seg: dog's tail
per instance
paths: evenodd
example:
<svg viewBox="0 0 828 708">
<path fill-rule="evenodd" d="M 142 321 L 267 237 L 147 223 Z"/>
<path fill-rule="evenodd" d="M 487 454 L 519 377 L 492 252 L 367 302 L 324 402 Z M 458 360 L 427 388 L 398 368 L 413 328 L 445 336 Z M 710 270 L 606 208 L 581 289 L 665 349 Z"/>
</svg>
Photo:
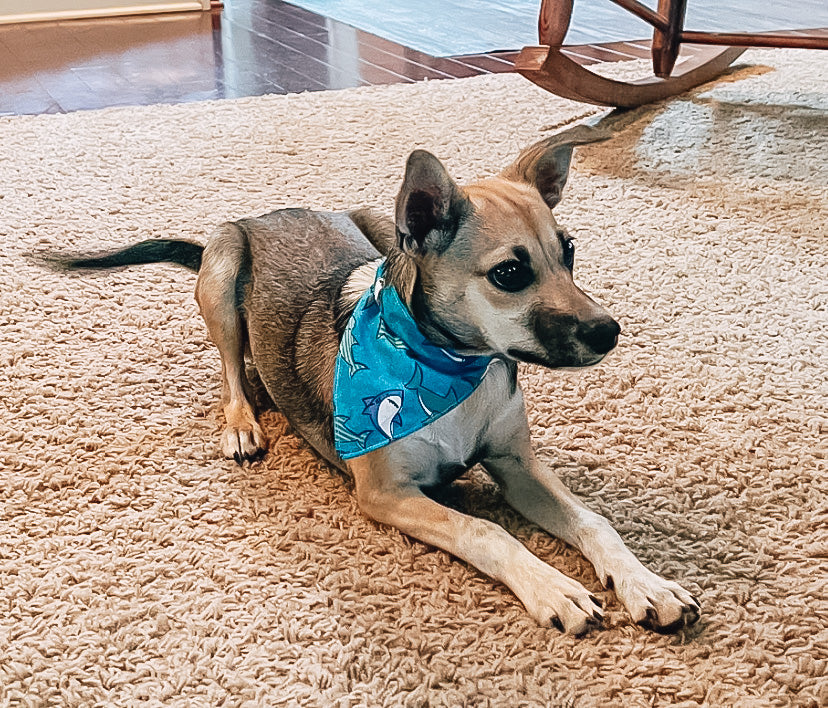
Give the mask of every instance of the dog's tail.
<svg viewBox="0 0 828 708">
<path fill-rule="evenodd" d="M 177 264 L 197 273 L 201 266 L 204 247 L 194 242 L 172 239 L 151 239 L 117 250 L 98 254 L 76 255 L 46 254 L 33 254 L 33 258 L 43 264 L 56 270 L 107 269 L 134 265 L 165 262 Z"/>
</svg>

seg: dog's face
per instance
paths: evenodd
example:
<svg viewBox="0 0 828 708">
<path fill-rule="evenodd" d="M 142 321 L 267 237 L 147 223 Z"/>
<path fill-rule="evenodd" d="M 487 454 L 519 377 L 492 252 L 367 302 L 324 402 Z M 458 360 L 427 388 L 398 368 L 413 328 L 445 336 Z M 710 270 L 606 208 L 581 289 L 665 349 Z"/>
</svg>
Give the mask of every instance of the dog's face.
<svg viewBox="0 0 828 708">
<path fill-rule="evenodd" d="M 422 302 L 418 307 L 438 331 L 451 334 L 454 346 L 461 350 L 502 354 L 514 359 L 556 368 L 589 366 L 598 363 L 616 344 L 620 328 L 607 312 L 573 283 L 574 243 L 555 221 L 551 208 L 558 202 L 567 175 L 573 143 L 548 147 L 534 145 L 501 175 L 461 189 L 452 183 L 437 159 L 421 150 L 413 154 L 398 202 L 397 227 L 401 246 L 417 264 Z"/>
</svg>

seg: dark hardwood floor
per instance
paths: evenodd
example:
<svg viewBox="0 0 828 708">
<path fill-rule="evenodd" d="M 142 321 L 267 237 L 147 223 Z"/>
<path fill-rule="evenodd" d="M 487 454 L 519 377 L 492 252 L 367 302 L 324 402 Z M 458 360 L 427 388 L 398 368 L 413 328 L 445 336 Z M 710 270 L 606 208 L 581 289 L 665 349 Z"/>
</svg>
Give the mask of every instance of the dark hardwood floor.
<svg viewBox="0 0 828 708">
<path fill-rule="evenodd" d="M 222 11 L 5 25 L 0 25 L 0 115 L 54 113 L 121 105 L 186 102 L 207 99 L 342 88 L 365 85 L 463 77 L 485 73 L 511 71 L 514 52 L 444 58 L 433 57 L 277 0 L 236 0 Z M 573 55 L 584 63 L 647 56 L 644 44 L 618 44 L 609 46 L 572 48 Z"/>
<path fill-rule="evenodd" d="M 207 99 L 344 88 L 356 86 L 464 77 L 480 74 L 512 71 L 513 52 L 436 58 L 278 0 L 233 0 L 223 10 L 210 13 L 189 13 L 6 25 L 0 25 L 0 115 L 55 113 L 122 105 L 187 102 Z M 566 51 L 582 64 L 649 57 L 649 41 L 640 41 L 570 47 Z"/>
</svg>

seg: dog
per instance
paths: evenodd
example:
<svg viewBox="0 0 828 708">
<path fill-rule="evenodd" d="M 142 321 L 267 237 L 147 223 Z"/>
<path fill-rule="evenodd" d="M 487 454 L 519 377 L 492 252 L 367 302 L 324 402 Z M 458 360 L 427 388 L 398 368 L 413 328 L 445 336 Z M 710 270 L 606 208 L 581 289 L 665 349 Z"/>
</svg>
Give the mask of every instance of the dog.
<svg viewBox="0 0 828 708">
<path fill-rule="evenodd" d="M 241 463 L 264 455 L 267 440 L 258 420 L 244 360 L 248 357 L 277 409 L 320 456 L 352 477 L 360 509 L 369 517 L 452 554 L 509 587 L 537 622 L 578 636 L 603 623 L 603 606 L 584 586 L 544 563 L 498 525 L 457 511 L 435 500 L 436 493 L 478 462 L 500 486 L 507 502 L 531 521 L 581 551 L 593 564 L 602 585 L 613 589 L 636 623 L 659 632 L 672 633 L 699 620 L 700 603 L 676 582 L 663 579 L 643 566 L 603 517 L 585 507 L 561 482 L 551 467 L 534 456 L 517 369 L 520 361 L 555 369 L 589 367 L 599 363 L 616 346 L 621 328 L 608 312 L 574 284 L 574 242 L 556 222 L 552 211 L 561 198 L 575 146 L 608 138 L 600 129 L 581 125 L 529 146 L 500 174 L 461 188 L 434 154 L 417 149 L 408 157 L 393 220 L 364 209 L 340 213 L 287 209 L 220 225 L 204 246 L 181 240 L 150 240 L 98 256 L 49 256 L 50 265 L 67 269 L 99 269 L 166 261 L 197 271 L 196 299 L 210 336 L 221 354 L 225 427 L 221 437 L 222 454 Z M 388 365 L 397 382 L 387 381 L 366 366 L 366 334 L 376 324 L 376 339 L 402 357 Z M 366 381 L 384 381 L 376 392 L 357 387 L 349 404 L 334 399 L 363 368 Z M 406 410 L 415 411 L 424 419 L 405 430 Z M 358 335 L 353 323 L 363 311 L 368 319 Z"/>
</svg>

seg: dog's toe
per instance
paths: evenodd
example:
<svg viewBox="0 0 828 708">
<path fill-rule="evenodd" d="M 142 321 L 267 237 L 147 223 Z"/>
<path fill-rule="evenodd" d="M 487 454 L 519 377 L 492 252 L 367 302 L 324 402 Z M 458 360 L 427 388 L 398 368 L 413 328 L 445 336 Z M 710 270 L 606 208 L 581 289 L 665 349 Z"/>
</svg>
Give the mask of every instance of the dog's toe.
<svg viewBox="0 0 828 708">
<path fill-rule="evenodd" d="M 598 602 L 580 583 L 562 576 L 553 576 L 556 587 L 548 585 L 537 593 L 538 606 L 532 612 L 541 624 L 554 627 L 564 633 L 581 636 L 593 629 L 603 627 L 603 611 Z"/>
<path fill-rule="evenodd" d="M 586 614 L 572 618 L 571 623 L 567 626 L 565 631 L 577 637 L 581 637 L 593 630 L 601 629 L 604 627 L 603 616 L 597 612 L 590 615 Z"/>
<path fill-rule="evenodd" d="M 598 629 L 603 627 L 603 617 L 597 614 L 590 616 L 585 614 L 573 613 L 568 614 L 566 624 L 558 615 L 550 617 L 549 624 L 560 632 L 571 634 L 577 637 L 581 637 L 593 629 Z"/>
<path fill-rule="evenodd" d="M 238 464 L 242 464 L 245 460 L 254 461 L 261 458 L 264 454 L 266 447 L 266 441 L 261 428 L 257 425 L 252 430 L 242 430 L 228 425 L 222 434 L 221 445 L 222 452 L 226 458 L 235 460 Z"/>
<path fill-rule="evenodd" d="M 681 615 L 676 619 L 668 623 L 663 623 L 659 616 L 657 611 L 653 608 L 648 608 L 643 619 L 636 623 L 647 629 L 663 634 L 673 634 L 686 627 L 691 626 L 697 622 L 700 616 L 699 607 L 686 606 L 681 609 Z"/>
<path fill-rule="evenodd" d="M 674 633 L 697 622 L 700 616 L 700 604 L 692 595 L 675 582 L 663 579 L 648 571 L 636 577 L 626 579 L 621 583 L 616 582 L 616 592 L 631 614 L 633 621 L 645 628 L 664 634 Z"/>
</svg>

